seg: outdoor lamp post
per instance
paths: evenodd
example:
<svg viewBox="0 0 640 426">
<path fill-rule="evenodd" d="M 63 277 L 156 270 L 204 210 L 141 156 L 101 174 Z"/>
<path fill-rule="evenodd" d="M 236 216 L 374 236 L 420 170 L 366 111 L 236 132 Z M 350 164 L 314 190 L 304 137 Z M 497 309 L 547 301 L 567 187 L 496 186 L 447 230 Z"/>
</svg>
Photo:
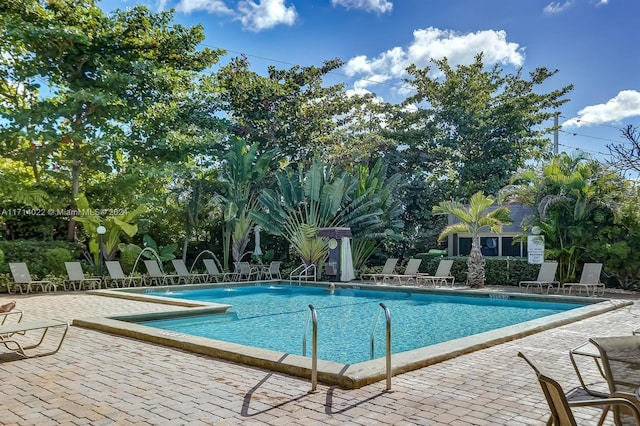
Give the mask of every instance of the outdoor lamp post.
<svg viewBox="0 0 640 426">
<path fill-rule="evenodd" d="M 106 234 L 106 229 L 103 225 L 99 225 L 96 230 L 99 236 L 99 273 L 101 282 L 102 284 L 103 276 L 104 255 L 103 252 L 103 239 L 105 232 Z"/>
</svg>

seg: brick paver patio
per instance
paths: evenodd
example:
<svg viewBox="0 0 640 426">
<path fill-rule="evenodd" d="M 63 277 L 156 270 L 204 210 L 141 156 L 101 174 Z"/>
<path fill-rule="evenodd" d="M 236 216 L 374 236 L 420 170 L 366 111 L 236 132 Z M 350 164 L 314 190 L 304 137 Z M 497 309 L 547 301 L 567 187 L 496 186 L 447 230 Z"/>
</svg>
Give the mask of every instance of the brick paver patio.
<svg viewBox="0 0 640 426">
<path fill-rule="evenodd" d="M 71 327 L 61 350 L 56 354 L 40 358 L 17 359 L 12 355 L 0 355 L 2 378 L 0 382 L 0 424 L 8 425 L 242 425 L 544 425 L 548 416 L 548 408 L 532 371 L 516 354 L 520 350 L 533 357 L 563 385 L 567 392 L 579 384 L 569 360 L 568 351 L 592 336 L 623 335 L 640 326 L 640 306 L 637 302 L 632 306 L 477 352 L 394 377 L 391 392 L 385 392 L 385 382 L 376 383 L 357 390 L 346 390 L 320 385 L 316 393 L 311 394 L 309 381 L 78 327 Z M 78 318 L 177 309 L 169 306 L 77 293 L 60 293 L 15 296 L 27 318 L 55 318 L 67 320 Z M 596 425 L 600 411 L 592 408 L 578 408 L 573 411 L 584 425 Z"/>
</svg>

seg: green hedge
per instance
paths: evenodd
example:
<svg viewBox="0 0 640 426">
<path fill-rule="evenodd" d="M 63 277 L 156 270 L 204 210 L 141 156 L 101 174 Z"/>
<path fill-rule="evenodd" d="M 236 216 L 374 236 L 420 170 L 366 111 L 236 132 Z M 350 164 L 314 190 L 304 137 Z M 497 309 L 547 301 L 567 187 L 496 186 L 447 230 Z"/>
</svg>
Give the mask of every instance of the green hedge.
<svg viewBox="0 0 640 426">
<path fill-rule="evenodd" d="M 537 276 L 539 269 L 539 265 L 532 265 L 528 263 L 526 258 L 500 257 L 485 257 L 486 264 L 485 269 L 486 285 L 510 285 L 517 286 L 520 281 L 527 280 L 534 280 Z M 466 283 L 467 265 L 467 256 L 460 256 L 458 257 L 451 257 L 454 261 L 451 270 L 452 275 L 455 277 L 455 282 L 459 284 Z M 414 257 L 422 259 L 420 267 L 420 272 L 432 274 L 436 272 L 439 262 L 443 257 L 436 255 L 425 253 L 421 253 Z"/>
<path fill-rule="evenodd" d="M 66 269 L 64 263 L 68 261 L 81 260 L 84 249 L 83 245 L 79 243 L 71 243 L 63 241 L 14 240 L 10 241 L 0 241 L 0 249 L 4 254 L 4 261 L 0 262 L 0 274 L 10 274 L 9 263 L 20 262 L 26 263 L 33 280 L 41 279 L 48 275 L 54 275 L 62 277 L 66 277 Z"/>
</svg>

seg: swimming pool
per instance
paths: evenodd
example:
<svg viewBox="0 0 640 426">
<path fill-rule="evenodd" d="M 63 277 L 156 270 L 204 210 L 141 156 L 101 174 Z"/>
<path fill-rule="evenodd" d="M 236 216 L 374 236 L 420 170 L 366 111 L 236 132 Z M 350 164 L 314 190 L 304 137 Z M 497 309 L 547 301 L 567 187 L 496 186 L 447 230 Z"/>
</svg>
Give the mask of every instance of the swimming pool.
<svg viewBox="0 0 640 426">
<path fill-rule="evenodd" d="M 335 329 L 345 327 L 348 331 L 360 326 L 369 336 L 378 310 L 382 313 L 375 332 L 382 333 L 385 327 L 383 309 L 376 303 L 383 298 L 391 313 L 393 352 L 391 359 L 391 371 L 394 376 L 482 349 L 630 305 L 632 301 L 557 295 L 512 294 L 485 290 L 445 289 L 430 289 L 410 287 L 384 287 L 367 284 L 336 283 L 336 293 L 344 292 L 341 297 L 356 297 L 355 303 L 368 304 L 357 297 L 363 289 L 376 293 L 375 302 L 370 303 L 374 312 L 349 327 L 334 314 L 335 308 L 323 307 L 317 301 L 319 340 L 329 340 Z M 149 303 L 159 303 L 174 306 L 162 312 L 146 312 L 143 303 L 138 313 L 108 317 L 76 318 L 71 324 L 78 326 L 163 345 L 216 358 L 309 379 L 312 375 L 311 342 L 307 340 L 307 356 L 300 355 L 304 325 L 308 309 L 306 298 L 293 304 L 298 316 L 286 324 L 272 328 L 281 334 L 297 335 L 291 352 L 257 347 L 255 343 L 243 344 L 148 326 L 153 321 L 171 319 L 188 322 L 199 321 L 198 317 L 219 314 L 216 321 L 234 323 L 236 296 L 244 292 L 242 288 L 267 286 L 284 287 L 283 292 L 300 287 L 311 292 L 325 292 L 328 283 L 269 283 L 201 284 L 162 287 L 90 290 L 90 294 L 134 300 Z M 432 319 L 442 316 L 452 323 L 459 317 L 469 316 L 465 311 L 452 318 L 450 309 L 445 307 L 447 298 L 470 298 L 467 304 L 502 304 L 507 306 L 525 301 L 578 304 L 583 306 L 486 331 L 475 330 L 476 334 L 435 343 L 429 340 L 427 346 L 399 351 L 401 342 L 413 340 L 405 335 L 401 326 L 403 309 L 396 305 L 404 298 L 421 309 L 431 309 L 438 305 L 422 299 L 423 295 L 444 296 L 439 310 L 427 311 L 426 318 Z M 347 389 L 354 389 L 389 378 L 386 358 L 379 358 L 353 363 L 336 362 L 319 359 L 317 365 L 317 378 L 319 382 Z M 209 291 L 226 288 L 228 299 L 215 298 L 216 302 L 196 301 L 175 297 L 185 290 Z M 375 357 L 384 345 L 384 339 L 375 334 Z M 484 315 L 477 315 L 473 325 L 486 324 Z M 285 325 L 294 327 L 292 333 L 284 333 Z M 292 302 L 295 298 L 292 293 L 283 298 Z M 265 316 L 256 318 L 277 317 L 273 311 Z M 416 315 L 408 319 L 417 324 Z M 335 300 L 322 295 L 325 301 Z M 248 327 L 238 333 L 243 334 Z M 362 352 L 361 347 L 354 352 Z"/>
<path fill-rule="evenodd" d="M 373 338 L 373 358 L 383 357 L 385 353 L 385 324 L 381 302 L 390 310 L 392 329 L 392 353 L 399 353 L 547 316 L 584 306 L 584 304 L 526 300 L 507 298 L 486 298 L 421 293 L 381 291 L 346 288 L 337 288 L 332 294 L 324 287 L 303 287 L 284 285 L 260 285 L 256 286 L 190 290 L 173 289 L 167 290 L 151 291 L 146 294 L 196 301 L 228 304 L 232 306 L 226 313 L 147 321 L 140 324 L 170 331 L 215 339 L 287 353 L 303 355 L 304 342 L 310 349 L 311 329 L 309 325 L 310 304 L 316 309 L 318 321 L 318 359 L 348 364 L 358 363 L 372 359 L 371 342 Z"/>
</svg>

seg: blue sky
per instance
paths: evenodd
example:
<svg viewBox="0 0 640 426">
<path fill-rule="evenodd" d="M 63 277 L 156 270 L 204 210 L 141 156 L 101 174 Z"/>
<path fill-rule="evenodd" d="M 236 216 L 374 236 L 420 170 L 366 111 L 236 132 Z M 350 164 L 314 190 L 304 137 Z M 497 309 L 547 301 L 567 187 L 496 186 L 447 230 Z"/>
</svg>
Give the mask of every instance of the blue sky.
<svg viewBox="0 0 640 426">
<path fill-rule="evenodd" d="M 345 66 L 325 81 L 329 84 L 343 82 L 350 90 L 369 90 L 389 102 L 400 102 L 408 94 L 401 81 L 408 65 L 427 66 L 431 58 L 447 57 L 452 64 L 469 64 L 479 51 L 483 51 L 486 64 L 498 63 L 509 73 L 521 66 L 526 73 L 540 66 L 560 71 L 543 86 L 550 91 L 572 83 L 575 87 L 569 96 L 572 100 L 562 107 L 560 122 L 563 126 L 559 135 L 560 151 L 572 152 L 578 148 L 597 157 L 607 158 L 607 144 L 623 142 L 619 130 L 629 124 L 640 126 L 640 45 L 635 24 L 640 13 L 640 1 L 636 0 L 454 0 L 129 0 L 105 0 L 99 3 L 105 11 L 143 3 L 155 11 L 175 9 L 174 22 L 186 25 L 203 24 L 206 37 L 203 45 L 226 49 L 229 57 L 247 54 L 254 72 L 263 73 L 270 64 L 284 69 L 296 65 L 321 65 L 324 60 L 339 58 L 346 62 Z"/>
</svg>

